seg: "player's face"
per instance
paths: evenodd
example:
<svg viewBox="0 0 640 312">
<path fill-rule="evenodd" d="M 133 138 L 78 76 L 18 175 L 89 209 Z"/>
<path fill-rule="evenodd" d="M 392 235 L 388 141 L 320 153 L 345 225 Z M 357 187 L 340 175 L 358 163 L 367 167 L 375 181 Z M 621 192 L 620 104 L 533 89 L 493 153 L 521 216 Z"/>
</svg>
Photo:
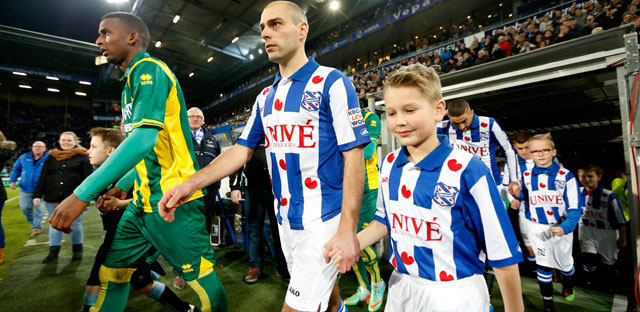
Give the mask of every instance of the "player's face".
<svg viewBox="0 0 640 312">
<path fill-rule="evenodd" d="M 473 110 L 468 110 L 468 111 L 460 116 L 455 117 L 451 116 L 449 116 L 449 118 L 453 125 L 455 127 L 459 130 L 464 132 L 468 130 L 470 126 L 473 121 Z"/>
<path fill-rule="evenodd" d="M 111 152 L 111 148 L 107 147 L 99 136 L 94 136 L 91 140 L 89 152 L 89 157 L 91 165 L 96 166 L 96 167 L 102 165 L 106 159 L 107 159 Z"/>
<path fill-rule="evenodd" d="M 601 175 L 599 175 L 593 170 L 588 170 L 578 169 L 578 178 L 581 183 L 586 189 L 591 191 L 597 189 L 599 181 L 601 180 Z"/>
<path fill-rule="evenodd" d="M 107 59 L 108 62 L 118 65 L 122 63 L 126 58 L 131 47 L 128 43 L 130 34 L 124 28 L 124 24 L 117 18 L 108 18 L 101 21 L 99 28 L 99 35 L 95 42 L 99 47 L 102 53 Z"/>
<path fill-rule="evenodd" d="M 388 128 L 403 146 L 420 148 L 422 145 L 437 139 L 436 132 L 437 122 L 441 121 L 444 115 L 445 105 L 444 101 L 440 101 L 435 105 L 431 104 L 418 89 L 411 87 L 390 87 L 386 89 L 384 96 L 386 109 Z"/>
<path fill-rule="evenodd" d="M 531 140 L 528 144 L 530 153 L 536 165 L 542 167 L 547 167 L 551 165 L 556 154 L 556 150 L 552 147 L 551 143 L 546 140 Z"/>
<path fill-rule="evenodd" d="M 75 138 L 70 134 L 64 134 L 60 136 L 59 140 L 59 144 L 62 149 L 65 150 L 73 149 L 77 144 L 77 142 Z"/>
<path fill-rule="evenodd" d="M 285 63 L 294 56 L 298 49 L 303 47 L 307 29 L 306 23 L 302 22 L 296 24 L 293 20 L 289 8 L 284 4 L 280 3 L 276 3 L 268 6 L 262 13 L 260 24 L 262 31 L 261 36 L 265 43 L 265 50 L 267 53 L 270 61 L 280 64 Z"/>
<path fill-rule="evenodd" d="M 519 156 L 526 160 L 530 159 L 531 157 L 529 150 L 528 143 L 514 143 L 513 146 Z"/>
</svg>

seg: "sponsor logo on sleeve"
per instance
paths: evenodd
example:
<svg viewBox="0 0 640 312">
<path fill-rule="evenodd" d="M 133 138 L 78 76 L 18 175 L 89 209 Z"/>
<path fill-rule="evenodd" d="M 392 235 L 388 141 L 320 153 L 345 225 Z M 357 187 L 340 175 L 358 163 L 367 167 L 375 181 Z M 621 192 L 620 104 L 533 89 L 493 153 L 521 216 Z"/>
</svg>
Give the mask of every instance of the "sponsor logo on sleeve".
<svg viewBox="0 0 640 312">
<path fill-rule="evenodd" d="M 347 114 L 352 128 L 355 128 L 361 126 L 365 124 L 360 108 L 353 108 L 347 110 Z"/>
</svg>

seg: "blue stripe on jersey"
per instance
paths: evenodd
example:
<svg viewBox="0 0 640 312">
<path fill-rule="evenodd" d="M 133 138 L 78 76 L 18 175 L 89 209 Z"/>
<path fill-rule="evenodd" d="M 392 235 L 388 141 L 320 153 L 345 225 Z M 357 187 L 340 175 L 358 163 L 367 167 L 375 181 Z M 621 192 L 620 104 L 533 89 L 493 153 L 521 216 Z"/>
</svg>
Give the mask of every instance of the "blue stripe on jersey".
<svg viewBox="0 0 640 312">
<path fill-rule="evenodd" d="M 264 115 L 265 117 L 271 114 L 272 114 L 274 101 L 275 96 L 278 86 L 278 84 L 273 84 L 272 88 L 270 90 L 266 96 L 264 104 Z"/>
<path fill-rule="evenodd" d="M 494 134 L 493 128 L 495 121 L 493 118 L 489 118 L 489 131 L 490 137 L 489 142 L 490 164 L 491 167 L 490 170 L 493 176 L 496 185 L 501 185 L 503 182 L 503 178 L 498 166 L 496 159 L 496 145 L 497 139 Z M 478 137 L 479 139 L 480 128 L 478 128 Z M 506 160 L 505 163 L 506 165 Z"/>
<path fill-rule="evenodd" d="M 389 181 L 389 200 L 393 201 L 397 201 L 400 191 L 400 185 L 402 174 L 402 167 L 398 168 L 392 168 L 390 172 Z M 395 159 L 397 160 L 391 165 L 395 167 L 397 163 L 401 163 L 399 159 Z M 399 153 L 398 158 L 405 156 L 403 153 Z M 433 194 L 431 194 L 424 194 L 429 196 Z M 415 191 L 414 194 L 415 197 Z"/>
<path fill-rule="evenodd" d="M 249 147 L 256 149 L 264 137 L 264 130 L 262 122 L 262 118 L 260 114 L 260 110 L 259 105 L 254 105 L 255 110 L 256 110 L 253 114 L 255 117 L 252 124 L 247 126 L 251 126 L 251 132 L 260 133 L 262 134 L 261 138 L 257 136 L 253 137 L 250 136 L 246 139 L 242 139 L 240 136 L 237 140 L 236 143 Z"/>
<path fill-rule="evenodd" d="M 548 175 L 547 186 L 546 186 L 548 190 L 552 190 L 555 191 L 556 189 L 556 183 L 555 183 L 558 173 L 557 169 L 554 173 Z M 565 206 L 567 202 L 569 201 L 565 201 Z M 565 198 L 566 196 L 566 192 L 564 192 L 565 194 Z M 568 177 L 567 175 L 567 179 L 568 181 Z M 564 199 L 566 200 L 566 198 Z"/>
<path fill-rule="evenodd" d="M 271 164 L 272 172 L 271 176 L 272 178 L 272 184 L 274 195 L 278 202 L 276 214 L 277 219 L 280 224 L 282 224 L 282 218 L 280 214 L 281 202 L 281 183 L 278 166 L 278 161 L 274 153 L 270 153 Z"/>
<path fill-rule="evenodd" d="M 531 191 L 538 191 L 540 187 L 539 186 L 538 179 L 538 175 L 531 174 L 531 183 L 530 188 L 531 186 Z M 527 200 L 528 202 L 528 197 Z"/>
<path fill-rule="evenodd" d="M 398 254 L 397 241 L 394 241 L 396 240 L 390 238 L 390 247 L 391 249 L 389 254 L 394 256 L 396 261 L 396 268 L 400 273 L 409 274 L 401 258 L 401 254 Z M 390 259 L 391 261 L 391 256 Z"/>
<path fill-rule="evenodd" d="M 537 216 L 537 222 L 543 224 L 548 224 L 549 222 L 547 219 L 545 212 L 545 209 L 542 207 L 535 207 L 536 212 Z"/>
<path fill-rule="evenodd" d="M 420 265 L 418 266 L 419 276 L 433 281 L 437 280 L 437 277 L 435 273 L 435 269 L 433 251 L 432 249 L 425 247 L 414 246 L 414 257 L 420 261 Z"/>
<path fill-rule="evenodd" d="M 563 220 L 561 216 L 560 217 L 559 208 L 557 207 L 551 207 L 552 210 L 554 214 L 555 219 L 559 221 L 557 222 L 561 222 L 561 220 Z"/>
<path fill-rule="evenodd" d="M 286 153 L 285 156 L 286 165 L 287 170 L 286 170 L 289 192 L 291 196 L 289 203 L 289 209 L 287 215 L 287 219 L 289 220 L 290 228 L 294 230 L 304 230 L 303 224 L 304 200 L 302 185 L 302 179 L 301 175 L 299 154 L 293 153 Z"/>
<path fill-rule="evenodd" d="M 287 112 L 299 112 L 300 110 L 303 94 L 304 91 L 307 84 L 307 80 L 301 81 L 297 80 L 293 80 L 293 81 L 288 91 L 285 102 L 284 111 Z"/>
<path fill-rule="evenodd" d="M 422 170 L 416 182 L 416 184 L 421 186 L 428 190 L 436 190 L 437 179 L 430 178 L 434 175 L 426 170 Z M 429 194 L 424 192 L 413 193 L 414 204 L 420 207 L 427 209 L 431 209 L 432 203 L 433 194 Z M 439 176 L 440 169 L 436 171 Z M 397 191 L 396 193 L 396 200 L 397 198 Z"/>
</svg>

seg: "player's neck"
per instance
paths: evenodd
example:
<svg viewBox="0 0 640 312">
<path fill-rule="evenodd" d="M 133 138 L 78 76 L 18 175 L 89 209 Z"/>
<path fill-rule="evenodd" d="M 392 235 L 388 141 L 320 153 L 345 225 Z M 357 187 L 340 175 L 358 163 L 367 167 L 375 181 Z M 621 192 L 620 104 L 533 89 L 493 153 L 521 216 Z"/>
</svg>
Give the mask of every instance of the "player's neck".
<svg viewBox="0 0 640 312">
<path fill-rule="evenodd" d="M 125 72 L 127 68 L 128 68 L 132 61 L 139 52 L 143 52 L 143 50 L 139 49 L 132 49 L 129 53 L 127 57 L 120 65 L 120 69 L 124 72 Z"/>
<path fill-rule="evenodd" d="M 279 69 L 281 77 L 286 78 L 290 77 L 292 75 L 305 65 L 309 61 L 304 50 L 300 50 L 290 59 L 279 63 Z"/>
<path fill-rule="evenodd" d="M 415 164 L 419 163 L 421 161 L 440 145 L 440 141 L 438 139 L 435 133 L 428 138 L 420 144 L 416 146 L 406 146 L 408 154 L 408 159 Z"/>
</svg>

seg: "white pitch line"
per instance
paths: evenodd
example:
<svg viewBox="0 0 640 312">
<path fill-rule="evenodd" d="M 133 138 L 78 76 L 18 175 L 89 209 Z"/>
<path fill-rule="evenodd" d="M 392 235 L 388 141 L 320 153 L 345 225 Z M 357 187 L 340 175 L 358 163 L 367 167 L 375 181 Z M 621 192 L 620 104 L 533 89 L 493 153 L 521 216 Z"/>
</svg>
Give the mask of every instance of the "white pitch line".
<svg viewBox="0 0 640 312">
<path fill-rule="evenodd" d="M 19 196 L 16 196 L 12 198 L 5 201 L 5 203 L 10 202 L 14 200 L 19 198 Z"/>
</svg>

